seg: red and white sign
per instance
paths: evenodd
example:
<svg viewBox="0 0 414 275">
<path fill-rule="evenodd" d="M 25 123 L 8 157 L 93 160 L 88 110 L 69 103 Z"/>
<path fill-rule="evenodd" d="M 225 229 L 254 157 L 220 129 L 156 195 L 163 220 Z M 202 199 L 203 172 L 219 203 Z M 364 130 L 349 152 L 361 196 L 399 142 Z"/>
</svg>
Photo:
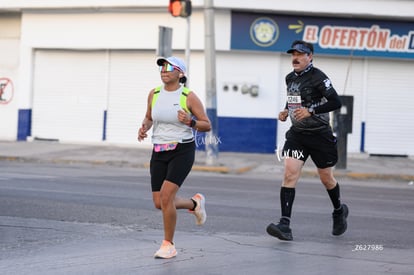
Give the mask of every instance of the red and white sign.
<svg viewBox="0 0 414 275">
<path fill-rule="evenodd" d="M 14 91 L 14 87 L 12 82 L 11 79 L 2 77 L 0 77 L 0 104 L 8 104 L 13 99 Z"/>
</svg>

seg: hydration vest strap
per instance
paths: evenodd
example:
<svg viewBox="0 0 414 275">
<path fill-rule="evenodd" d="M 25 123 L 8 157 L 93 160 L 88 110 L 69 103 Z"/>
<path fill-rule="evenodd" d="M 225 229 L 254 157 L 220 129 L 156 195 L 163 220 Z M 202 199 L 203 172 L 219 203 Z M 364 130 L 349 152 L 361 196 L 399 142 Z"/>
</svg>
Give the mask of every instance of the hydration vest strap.
<svg viewBox="0 0 414 275">
<path fill-rule="evenodd" d="M 188 113 L 190 113 L 189 109 L 187 107 L 187 97 L 190 91 L 187 87 L 183 87 L 183 90 L 180 96 L 180 101 L 179 103 L 182 109 L 183 109 Z M 152 100 L 151 107 L 153 108 L 157 100 L 160 93 L 161 87 L 161 86 L 154 88 L 154 92 Z"/>
</svg>

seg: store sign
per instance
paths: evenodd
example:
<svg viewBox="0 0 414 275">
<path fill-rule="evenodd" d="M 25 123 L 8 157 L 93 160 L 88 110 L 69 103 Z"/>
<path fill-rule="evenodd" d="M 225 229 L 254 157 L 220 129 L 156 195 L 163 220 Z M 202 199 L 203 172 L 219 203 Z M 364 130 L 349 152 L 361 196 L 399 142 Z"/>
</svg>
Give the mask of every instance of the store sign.
<svg viewBox="0 0 414 275">
<path fill-rule="evenodd" d="M 402 58 L 414 58 L 414 23 L 393 21 L 333 18 L 298 16 L 291 16 L 268 14 L 260 14 L 232 12 L 231 49 L 285 52 L 294 40 L 304 40 L 313 43 L 317 54 L 347 55 Z"/>
</svg>

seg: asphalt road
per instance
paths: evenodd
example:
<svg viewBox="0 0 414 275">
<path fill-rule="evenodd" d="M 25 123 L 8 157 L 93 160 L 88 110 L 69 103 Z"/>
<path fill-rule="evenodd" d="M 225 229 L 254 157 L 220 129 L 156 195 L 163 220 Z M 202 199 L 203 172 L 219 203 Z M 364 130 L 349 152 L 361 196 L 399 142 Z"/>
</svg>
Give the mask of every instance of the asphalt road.
<svg viewBox="0 0 414 275">
<path fill-rule="evenodd" d="M 277 221 L 280 212 L 279 199 L 280 176 L 271 174 L 227 175 L 193 172 L 184 184 L 179 194 L 184 197 L 190 197 L 198 191 L 207 196 L 208 220 L 204 227 L 194 226 L 194 216 L 180 210 L 175 243 L 180 254 L 175 259 L 166 261 L 151 259 L 162 238 L 161 213 L 153 208 L 149 183 L 149 175 L 146 169 L 100 165 L 37 163 L 0 161 L 0 274 L 189 274 L 193 270 L 200 274 L 317 274 L 414 274 L 414 240 L 412 234 L 414 227 L 414 188 L 402 182 L 354 181 L 341 181 L 342 199 L 350 207 L 349 229 L 342 237 L 331 236 L 331 205 L 327 194 L 320 183 L 313 179 L 302 179 L 298 187 L 293 210 L 292 226 L 294 242 L 282 242 L 267 235 L 265 229 L 268 223 Z"/>
</svg>

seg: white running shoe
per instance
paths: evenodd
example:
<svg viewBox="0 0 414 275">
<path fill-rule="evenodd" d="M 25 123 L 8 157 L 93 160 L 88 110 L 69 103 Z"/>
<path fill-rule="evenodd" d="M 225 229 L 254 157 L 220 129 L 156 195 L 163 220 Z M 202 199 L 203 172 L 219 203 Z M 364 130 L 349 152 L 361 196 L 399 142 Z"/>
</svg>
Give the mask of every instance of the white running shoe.
<svg viewBox="0 0 414 275">
<path fill-rule="evenodd" d="M 195 215 L 196 219 L 196 225 L 202 225 L 206 222 L 207 216 L 205 208 L 205 198 L 203 194 L 197 193 L 192 198 L 196 203 L 195 211 L 189 210 L 189 212 Z"/>
<path fill-rule="evenodd" d="M 154 255 L 154 258 L 158 258 L 167 259 L 175 257 L 177 254 L 177 252 L 174 245 L 170 242 L 165 240 L 163 240 L 162 244 L 159 250 L 156 251 Z"/>
</svg>

